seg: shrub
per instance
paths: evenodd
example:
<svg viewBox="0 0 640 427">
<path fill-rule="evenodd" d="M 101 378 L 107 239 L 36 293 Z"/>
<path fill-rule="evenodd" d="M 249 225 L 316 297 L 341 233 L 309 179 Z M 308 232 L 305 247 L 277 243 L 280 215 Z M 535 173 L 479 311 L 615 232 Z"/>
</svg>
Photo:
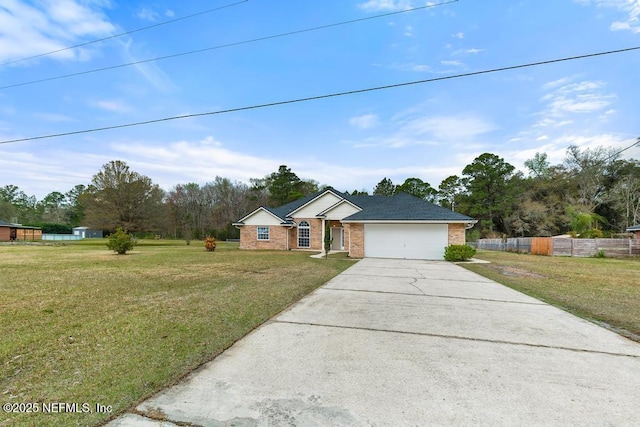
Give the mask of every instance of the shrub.
<svg viewBox="0 0 640 427">
<path fill-rule="evenodd" d="M 204 242 L 205 248 L 208 251 L 214 251 L 217 245 L 216 240 L 214 237 L 207 237 Z"/>
<path fill-rule="evenodd" d="M 134 237 L 125 231 L 120 227 L 118 227 L 115 233 L 112 234 L 108 237 L 107 248 L 114 251 L 118 254 L 123 256 L 126 252 L 132 250 L 136 243 Z"/>
<path fill-rule="evenodd" d="M 597 229 L 589 229 L 580 234 L 579 238 L 602 238 L 604 235 L 602 231 Z"/>
<path fill-rule="evenodd" d="M 68 225 L 64 224 L 52 223 L 29 223 L 24 225 L 40 227 L 42 229 L 42 233 L 53 234 L 72 234 L 72 227 Z"/>
<path fill-rule="evenodd" d="M 594 256 L 593 254 L 593 258 L 606 258 L 606 252 L 605 254 L 604 250 L 599 250 Z"/>
<path fill-rule="evenodd" d="M 473 257 L 476 253 L 476 249 L 468 245 L 451 245 L 446 247 L 444 256 L 445 260 L 452 262 L 459 261 L 464 261 L 469 259 Z"/>
</svg>

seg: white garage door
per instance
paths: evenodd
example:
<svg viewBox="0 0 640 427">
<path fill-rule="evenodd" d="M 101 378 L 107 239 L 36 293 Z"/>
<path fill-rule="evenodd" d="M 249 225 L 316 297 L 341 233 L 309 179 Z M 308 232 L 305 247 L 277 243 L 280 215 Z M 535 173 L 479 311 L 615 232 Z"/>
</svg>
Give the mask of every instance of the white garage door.
<svg viewBox="0 0 640 427">
<path fill-rule="evenodd" d="M 448 243 L 448 226 L 444 224 L 364 224 L 364 235 L 365 257 L 419 259 L 434 259 L 441 260 L 444 256 L 444 250 Z"/>
</svg>

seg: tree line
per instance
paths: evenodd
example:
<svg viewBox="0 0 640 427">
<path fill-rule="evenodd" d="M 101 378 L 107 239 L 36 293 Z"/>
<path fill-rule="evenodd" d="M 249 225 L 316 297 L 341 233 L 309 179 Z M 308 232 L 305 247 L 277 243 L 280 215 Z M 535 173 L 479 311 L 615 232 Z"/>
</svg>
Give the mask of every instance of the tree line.
<svg viewBox="0 0 640 427">
<path fill-rule="evenodd" d="M 497 155 L 486 152 L 479 156 L 463 169 L 461 175 L 455 175 L 445 178 L 436 189 L 417 178 L 409 178 L 401 185 L 395 186 L 388 177 L 380 181 L 374 190 L 374 194 L 391 195 L 399 191 L 404 191 L 480 220 L 469 237 L 551 236 L 566 233 L 583 237 L 601 237 L 615 233 L 623 233 L 627 227 L 640 224 L 640 161 L 620 159 L 620 154 L 611 149 L 599 148 L 582 150 L 576 146 L 570 146 L 562 163 L 553 165 L 548 161 L 547 153 L 536 153 L 533 158 L 525 161 L 526 175 Z"/>
<path fill-rule="evenodd" d="M 240 233 L 231 223 L 260 206 L 278 206 L 319 191 L 320 187 L 317 181 L 301 179 L 286 166 L 282 166 L 275 172 L 261 178 L 251 178 L 250 185 L 218 176 L 212 181 L 204 184 L 192 183 L 178 184 L 166 192 L 148 177 L 135 172 L 124 161 L 116 160 L 105 164 L 93 177 L 89 185 L 77 185 L 65 193 L 57 192 L 48 193 L 42 200 L 26 194 L 15 185 L 0 186 L 0 220 L 42 227 L 44 233 L 71 233 L 73 227 L 80 225 L 111 232 L 120 227 L 139 236 L 154 235 L 185 239 L 188 243 L 193 239 L 201 239 L 207 236 L 214 236 L 219 239 L 238 238 Z"/>
<path fill-rule="evenodd" d="M 539 153 L 525 162 L 526 174 L 495 154 L 485 153 L 477 157 L 457 175 L 446 177 L 437 188 L 418 178 L 412 176 L 397 186 L 386 176 L 373 189 L 373 195 L 390 196 L 399 192 L 405 192 L 480 220 L 469 237 L 550 236 L 569 232 L 580 236 L 597 237 L 624 231 L 627 227 L 640 223 L 640 161 L 632 159 L 626 160 L 612 150 L 604 148 L 586 149 L 570 146 L 561 164 L 551 165 L 546 153 Z M 71 232 L 72 227 L 80 225 L 111 231 L 121 227 L 138 235 L 152 234 L 189 240 L 213 236 L 219 239 L 238 238 L 238 231 L 231 223 L 260 206 L 279 206 L 316 192 L 326 187 L 313 180 L 299 178 L 290 168 L 284 165 L 274 172 L 261 178 L 252 178 L 248 184 L 219 177 L 205 184 L 192 183 L 178 184 L 166 192 L 148 177 L 133 171 L 125 162 L 117 160 L 105 164 L 88 185 L 77 185 L 65 193 L 52 192 L 39 201 L 33 196 L 28 196 L 15 185 L 0 186 L 0 220 L 44 227 L 43 232 Z M 367 190 L 355 190 L 346 194 L 359 195 L 368 194 Z"/>
</svg>

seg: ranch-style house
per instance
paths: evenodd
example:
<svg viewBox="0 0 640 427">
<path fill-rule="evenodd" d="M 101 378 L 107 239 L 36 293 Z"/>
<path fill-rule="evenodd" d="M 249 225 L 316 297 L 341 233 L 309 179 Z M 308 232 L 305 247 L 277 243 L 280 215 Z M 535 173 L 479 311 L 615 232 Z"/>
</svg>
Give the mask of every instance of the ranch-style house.
<svg viewBox="0 0 640 427">
<path fill-rule="evenodd" d="M 240 249 L 300 250 L 323 251 L 326 227 L 328 223 L 331 242 L 331 250 L 348 252 L 349 256 L 357 258 L 367 257 L 442 260 L 446 246 L 465 244 L 465 230 L 473 226 L 477 221 L 471 218 L 405 193 L 401 193 L 390 197 L 380 196 L 354 196 L 341 193 L 331 187 L 317 193 L 276 208 L 260 207 L 233 224 L 240 229 Z"/>
</svg>

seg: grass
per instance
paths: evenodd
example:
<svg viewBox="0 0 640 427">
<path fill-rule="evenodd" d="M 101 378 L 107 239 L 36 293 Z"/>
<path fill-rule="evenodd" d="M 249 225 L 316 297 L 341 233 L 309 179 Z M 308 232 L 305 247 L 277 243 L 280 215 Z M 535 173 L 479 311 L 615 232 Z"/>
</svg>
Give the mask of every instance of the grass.
<svg viewBox="0 0 640 427">
<path fill-rule="evenodd" d="M 584 318 L 607 326 L 619 333 L 640 342 L 640 258 L 582 258 L 537 256 L 502 252 L 478 251 L 476 258 L 488 261 L 492 264 L 463 264 L 464 267 L 512 288 L 551 304 Z"/>
<path fill-rule="evenodd" d="M 235 244 L 220 243 L 215 252 L 205 252 L 202 242 L 192 242 L 191 247 L 176 241 L 143 241 L 130 254 L 120 256 L 107 251 L 104 239 L 52 246 L 0 246 L 0 403 L 38 403 L 41 412 L 28 414 L 0 413 L 0 426 L 93 425 L 129 408 L 150 395 L 175 382 L 195 368 L 213 358 L 250 331 L 350 266 L 354 261 L 333 256 L 328 260 L 309 258 L 309 252 L 240 251 Z M 88 403 L 93 411 L 96 404 L 112 406 L 112 413 L 42 413 L 42 405 L 53 402 Z"/>
</svg>

